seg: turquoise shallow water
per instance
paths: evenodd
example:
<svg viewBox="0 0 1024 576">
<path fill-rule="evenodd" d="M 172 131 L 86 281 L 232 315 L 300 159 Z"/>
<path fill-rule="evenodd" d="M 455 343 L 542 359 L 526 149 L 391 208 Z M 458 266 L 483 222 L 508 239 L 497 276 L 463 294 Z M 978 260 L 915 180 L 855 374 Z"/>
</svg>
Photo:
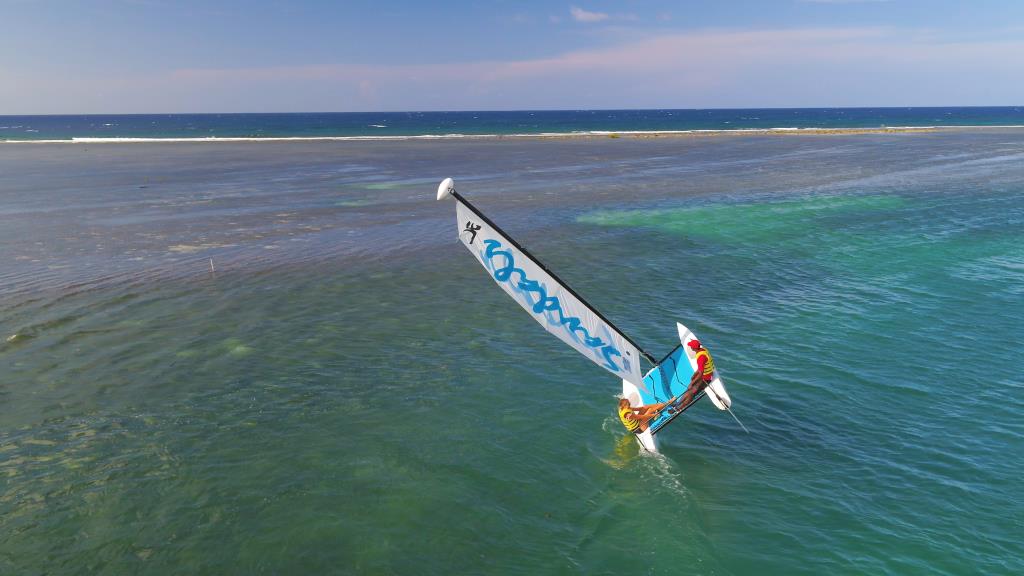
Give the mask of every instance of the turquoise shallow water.
<svg viewBox="0 0 1024 576">
<path fill-rule="evenodd" d="M 1024 328 L 1024 136 L 1015 130 L 971 133 L 697 139 L 386 143 L 115 145 L 0 148 L 0 400 L 0 569 L 3 573 L 698 574 L 1012 574 L 1024 571 L 1020 463 L 1024 455 L 1020 363 Z M 641 457 L 613 415 L 618 384 L 540 329 L 497 288 L 454 238 L 453 205 L 433 202 L 437 181 L 454 175 L 460 190 L 657 356 L 672 348 L 677 318 L 708 341 L 750 434 L 704 402 L 663 432 L 663 458 Z"/>
</svg>

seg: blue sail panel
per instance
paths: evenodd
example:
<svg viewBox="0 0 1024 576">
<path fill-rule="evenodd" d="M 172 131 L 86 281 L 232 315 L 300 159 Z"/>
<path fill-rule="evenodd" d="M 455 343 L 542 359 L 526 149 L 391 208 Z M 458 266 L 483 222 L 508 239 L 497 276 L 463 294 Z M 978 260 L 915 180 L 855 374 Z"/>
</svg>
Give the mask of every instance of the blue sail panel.
<svg viewBox="0 0 1024 576">
<path fill-rule="evenodd" d="M 675 396 L 681 396 L 687 389 L 693 374 L 693 370 L 682 346 L 677 346 L 660 364 L 649 371 L 643 378 L 643 386 L 638 387 L 642 405 L 646 405 L 664 402 Z M 664 410 L 659 416 L 650 422 L 650 427 L 655 433 L 675 416 Z M 694 397 L 694 402 L 704 395 L 702 393 Z"/>
</svg>

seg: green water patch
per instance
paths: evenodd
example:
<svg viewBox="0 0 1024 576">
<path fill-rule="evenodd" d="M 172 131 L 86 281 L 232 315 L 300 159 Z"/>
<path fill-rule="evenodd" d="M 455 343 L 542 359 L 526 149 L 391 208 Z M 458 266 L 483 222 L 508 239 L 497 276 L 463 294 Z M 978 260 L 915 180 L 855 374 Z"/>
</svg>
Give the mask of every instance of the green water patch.
<svg viewBox="0 0 1024 576">
<path fill-rule="evenodd" d="M 362 187 L 371 190 L 391 190 L 396 189 L 401 187 L 405 184 L 401 182 L 381 182 L 377 183 L 371 183 L 362 185 Z"/>
<path fill-rule="evenodd" d="M 577 220 L 582 223 L 613 227 L 647 227 L 673 234 L 680 234 L 725 243 L 738 244 L 797 240 L 806 236 L 810 228 L 824 227 L 833 219 L 868 213 L 889 212 L 904 208 L 907 200 L 893 195 L 868 195 L 864 196 L 823 196 L 771 202 L 703 205 L 684 208 L 648 210 L 598 211 L 581 215 Z"/>
<path fill-rule="evenodd" d="M 370 190 L 392 190 L 410 187 L 416 187 L 436 182 L 434 179 L 417 178 L 415 179 L 409 179 L 390 181 L 381 181 L 362 183 L 358 185 L 361 187 Z"/>
<path fill-rule="evenodd" d="M 607 227 L 644 228 L 692 239 L 702 247 L 700 252 L 686 255 L 689 261 L 706 255 L 708 246 L 718 247 L 715 263 L 720 266 L 739 265 L 730 258 L 775 263 L 792 271 L 800 270 L 823 278 L 839 276 L 868 283 L 899 277 L 916 281 L 934 277 L 1005 281 L 1017 280 L 1020 274 L 1014 263 L 1020 261 L 1019 229 L 971 221 L 955 206 L 944 205 L 943 199 L 909 198 L 892 195 L 863 195 L 859 196 L 822 196 L 760 203 L 716 204 L 673 209 L 606 211 L 590 212 L 579 217 L 578 222 Z"/>
<path fill-rule="evenodd" d="M 232 337 L 224 340 L 221 345 L 226 351 L 228 355 L 235 356 L 246 356 L 253 352 L 253 348 L 243 343 L 241 339 Z"/>
<path fill-rule="evenodd" d="M 352 200 L 344 200 L 335 202 L 334 205 L 338 207 L 363 207 L 375 204 L 372 200 L 364 199 L 354 199 Z"/>
<path fill-rule="evenodd" d="M 841 403 L 839 397 L 869 401 L 864 382 L 891 378 L 891 365 L 863 362 L 881 345 L 898 365 L 913 366 L 897 384 L 905 397 L 920 400 L 928 388 L 946 381 L 942 332 L 934 328 L 939 318 L 976 341 L 992 342 L 984 356 L 999 366 L 1001 355 L 1008 353 L 999 342 L 1013 340 L 1014 320 L 989 315 L 993 304 L 1018 301 L 1024 251 L 1019 240 L 1021 229 L 1005 211 L 973 209 L 972 201 L 935 193 L 903 197 L 890 195 L 803 198 L 752 204 L 717 204 L 674 209 L 593 212 L 580 217 L 580 222 L 602 226 L 652 230 L 664 234 L 644 256 L 651 270 L 703 269 L 706 284 L 682 283 L 688 289 L 668 299 L 685 298 L 689 308 L 702 307 L 721 324 L 743 326 L 745 336 L 736 346 L 782 342 L 803 352 L 773 368 L 793 389 Z M 810 380 L 802 371 L 786 371 L 806 357 L 814 357 L 821 367 Z M 779 353 L 759 356 L 753 365 L 772 365 L 777 354 L 788 355 L 788 347 Z M 977 328 L 978 318 L 984 318 L 985 330 Z M 672 293 L 672 283 L 664 283 L 666 293 Z M 683 244 L 671 237 L 689 239 Z"/>
</svg>

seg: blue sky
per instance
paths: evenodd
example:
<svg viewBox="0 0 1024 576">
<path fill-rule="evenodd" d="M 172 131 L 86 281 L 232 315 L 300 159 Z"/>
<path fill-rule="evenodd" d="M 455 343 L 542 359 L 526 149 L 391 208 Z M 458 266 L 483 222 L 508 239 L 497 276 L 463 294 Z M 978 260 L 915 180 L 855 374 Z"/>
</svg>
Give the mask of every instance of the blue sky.
<svg viewBox="0 0 1024 576">
<path fill-rule="evenodd" d="M 252 0 L 235 2 L 148 0 L 0 0 L 0 114 L 80 113 L 340 111 L 858 106 L 1024 105 L 1024 2 L 1019 0 L 958 2 L 944 0 L 580 1 L 417 2 L 353 0 L 333 2 Z"/>
</svg>

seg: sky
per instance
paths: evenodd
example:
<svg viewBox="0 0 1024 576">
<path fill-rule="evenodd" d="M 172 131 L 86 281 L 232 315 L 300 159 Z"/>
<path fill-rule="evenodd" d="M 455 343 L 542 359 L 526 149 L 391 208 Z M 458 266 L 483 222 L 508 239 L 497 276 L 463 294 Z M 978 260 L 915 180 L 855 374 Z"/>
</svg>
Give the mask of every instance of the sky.
<svg viewBox="0 0 1024 576">
<path fill-rule="evenodd" d="M 777 0 L 463 1 L 347 0 L 328 1 L 62 0 L 0 0 L 0 114 L 248 112 L 806 107 L 873 106 L 987 106 L 1024 104 L 1024 0 Z"/>
</svg>

